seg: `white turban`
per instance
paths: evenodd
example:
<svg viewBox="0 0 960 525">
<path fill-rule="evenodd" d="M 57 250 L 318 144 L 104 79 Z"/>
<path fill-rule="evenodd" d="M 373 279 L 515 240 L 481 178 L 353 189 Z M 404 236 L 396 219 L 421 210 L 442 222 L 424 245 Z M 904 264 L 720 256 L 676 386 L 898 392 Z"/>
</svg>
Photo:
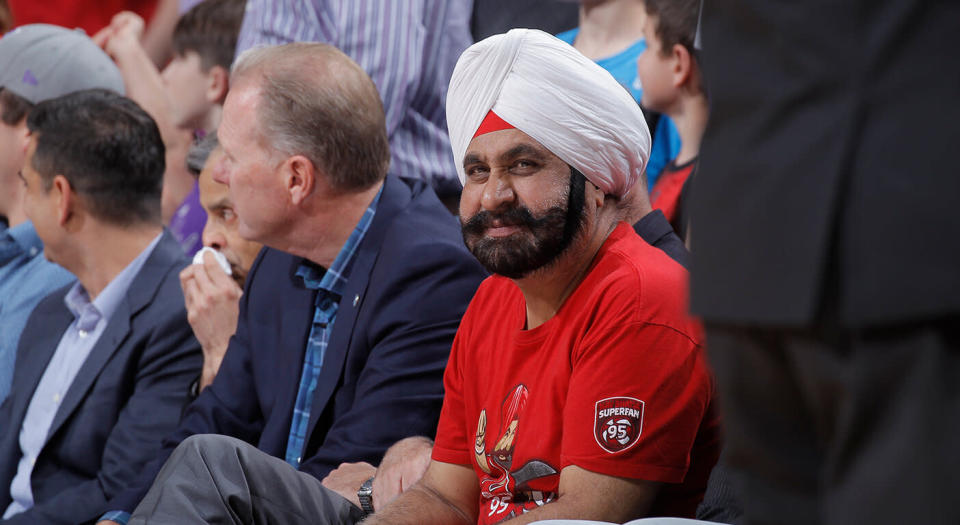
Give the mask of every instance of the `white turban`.
<svg viewBox="0 0 960 525">
<path fill-rule="evenodd" d="M 531 137 L 560 158 L 577 169 L 605 193 L 621 197 L 641 178 L 650 152 L 651 137 L 642 112 L 634 99 L 609 73 L 566 43 L 542 31 L 526 29 L 513 29 L 507 33 L 490 37 L 469 47 L 460 57 L 452 75 L 446 101 L 446 113 L 451 144 L 461 183 L 465 180 L 462 162 L 468 146 L 485 117 L 491 110 L 508 123 Z"/>
</svg>

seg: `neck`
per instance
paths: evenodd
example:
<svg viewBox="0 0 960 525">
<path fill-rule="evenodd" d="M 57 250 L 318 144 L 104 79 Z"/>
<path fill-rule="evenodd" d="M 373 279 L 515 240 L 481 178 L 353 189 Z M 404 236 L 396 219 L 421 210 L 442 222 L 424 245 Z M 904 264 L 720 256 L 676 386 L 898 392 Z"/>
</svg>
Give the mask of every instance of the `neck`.
<svg viewBox="0 0 960 525">
<path fill-rule="evenodd" d="M 616 217 L 604 208 L 608 213 L 602 213 L 592 229 L 578 237 L 561 257 L 546 269 L 536 271 L 525 277 L 514 281 L 523 293 L 526 305 L 527 329 L 533 329 L 543 324 L 553 317 L 584 279 L 598 252 L 617 223 Z"/>
<path fill-rule="evenodd" d="M 92 301 L 102 292 L 105 287 L 145 249 L 162 230 L 162 226 L 150 224 L 120 227 L 90 221 L 90 228 L 78 233 L 75 252 L 69 261 L 64 261 L 64 266 L 77 277 Z"/>
<path fill-rule="evenodd" d="M 19 193 L 13 197 L 17 199 L 18 203 L 1 213 L 7 218 L 8 227 L 12 228 L 27 221 L 27 218 L 22 207 L 19 203 Z"/>
<path fill-rule="evenodd" d="M 691 161 L 698 156 L 701 142 L 708 120 L 709 112 L 708 102 L 702 92 L 697 95 L 683 98 L 677 111 L 671 113 L 669 117 L 673 120 L 681 139 L 681 148 L 675 160 L 678 165 Z"/>
<path fill-rule="evenodd" d="M 23 185 L 19 178 L 14 176 L 0 184 L 0 193 L 2 201 L 2 209 L 0 209 L 0 215 L 6 217 L 8 225 L 11 228 L 26 221 L 27 218 L 23 210 L 22 201 Z"/>
<path fill-rule="evenodd" d="M 341 193 L 334 195 L 318 196 L 299 219 L 294 221 L 294 225 L 279 243 L 270 243 L 271 247 L 305 258 L 325 268 L 329 268 L 333 263 L 374 197 L 383 185 L 382 181 L 370 188 L 359 192 Z"/>
<path fill-rule="evenodd" d="M 579 31 L 572 45 L 591 60 L 603 59 L 620 53 L 642 38 L 642 29 L 646 16 L 643 3 L 636 0 L 584 0 L 581 5 L 579 16 Z"/>
<path fill-rule="evenodd" d="M 216 104 L 210 108 L 210 109 L 202 120 L 199 129 L 201 129 L 208 134 L 216 130 L 220 123 L 222 112 L 222 105 Z"/>
</svg>

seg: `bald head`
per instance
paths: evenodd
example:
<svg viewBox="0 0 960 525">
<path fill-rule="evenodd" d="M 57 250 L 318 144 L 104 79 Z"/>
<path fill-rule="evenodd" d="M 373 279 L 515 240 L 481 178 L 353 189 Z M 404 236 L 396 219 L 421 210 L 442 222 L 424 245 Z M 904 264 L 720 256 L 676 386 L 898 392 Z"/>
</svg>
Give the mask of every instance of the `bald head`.
<svg viewBox="0 0 960 525">
<path fill-rule="evenodd" d="M 390 156 L 382 103 L 373 81 L 359 65 L 333 46 L 319 43 L 294 43 L 281 46 L 254 48 L 241 54 L 234 66 L 231 78 L 232 88 L 256 87 L 259 95 L 256 116 L 261 125 L 265 142 L 280 156 L 304 155 L 328 177 L 335 188 L 345 191 L 364 190 L 382 180 L 387 173 Z"/>
</svg>

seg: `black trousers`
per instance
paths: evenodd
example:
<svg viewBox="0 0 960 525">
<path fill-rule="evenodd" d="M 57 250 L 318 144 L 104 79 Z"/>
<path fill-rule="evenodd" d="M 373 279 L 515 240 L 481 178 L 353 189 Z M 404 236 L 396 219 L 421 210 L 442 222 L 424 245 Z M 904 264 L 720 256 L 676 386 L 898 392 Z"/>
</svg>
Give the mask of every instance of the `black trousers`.
<svg viewBox="0 0 960 525">
<path fill-rule="evenodd" d="M 960 348 L 960 318 L 953 318 L 872 329 L 815 328 L 807 329 L 772 329 L 708 324 L 708 349 L 719 383 L 726 435 L 725 459 L 745 514 L 744 523 L 757 524 L 827 523 L 834 524 L 960 524 Z"/>
</svg>

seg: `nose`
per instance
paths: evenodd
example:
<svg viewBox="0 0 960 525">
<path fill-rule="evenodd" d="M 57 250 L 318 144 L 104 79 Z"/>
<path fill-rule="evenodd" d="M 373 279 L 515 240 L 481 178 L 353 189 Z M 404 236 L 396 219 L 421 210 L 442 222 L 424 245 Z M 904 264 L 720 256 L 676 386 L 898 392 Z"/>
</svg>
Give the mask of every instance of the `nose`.
<svg viewBox="0 0 960 525">
<path fill-rule="evenodd" d="M 516 194 L 510 177 L 501 175 L 495 172 L 491 172 L 484 184 L 481 196 L 481 205 L 484 210 L 490 211 L 499 209 L 505 205 L 513 203 L 516 199 Z"/>
<path fill-rule="evenodd" d="M 202 232 L 202 242 L 204 246 L 213 248 L 219 251 L 223 249 L 226 244 L 225 236 L 223 234 L 222 230 L 212 223 L 216 222 L 211 218 L 209 216 Z"/>
</svg>

